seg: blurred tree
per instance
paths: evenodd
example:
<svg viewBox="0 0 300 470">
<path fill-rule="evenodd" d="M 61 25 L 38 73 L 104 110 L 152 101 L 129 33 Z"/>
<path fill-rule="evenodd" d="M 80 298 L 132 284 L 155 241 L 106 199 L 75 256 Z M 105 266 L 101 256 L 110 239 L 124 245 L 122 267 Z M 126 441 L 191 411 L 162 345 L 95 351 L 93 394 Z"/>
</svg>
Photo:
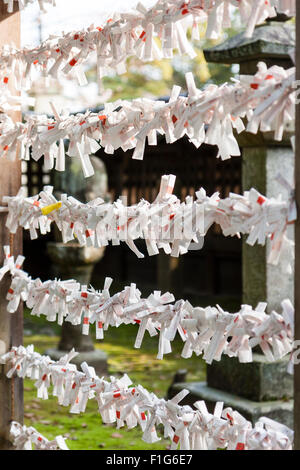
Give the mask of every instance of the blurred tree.
<svg viewBox="0 0 300 470">
<path fill-rule="evenodd" d="M 113 74 L 103 79 L 103 86 L 112 90 L 112 96 L 109 101 L 119 99 L 132 99 L 140 97 L 151 97 L 168 96 L 172 87 L 174 84 L 182 86 L 182 91 L 186 92 L 185 77 L 185 73 L 191 71 L 195 77 L 196 85 L 200 88 L 209 83 L 219 84 L 228 81 L 238 73 L 238 68 L 234 66 L 218 64 L 208 64 L 204 58 L 203 49 L 211 47 L 238 33 L 241 29 L 238 15 L 233 15 L 232 22 L 233 26 L 225 31 L 218 41 L 214 41 L 205 39 L 206 24 L 200 25 L 200 41 L 194 41 L 194 49 L 197 55 L 192 61 L 188 56 L 178 56 L 175 52 L 173 60 L 165 59 L 148 63 L 144 63 L 134 57 L 127 60 L 127 72 L 120 76 Z M 91 82 L 96 80 L 96 68 L 92 68 L 87 73 L 88 78 Z M 189 40 L 192 34 L 188 31 Z"/>
</svg>

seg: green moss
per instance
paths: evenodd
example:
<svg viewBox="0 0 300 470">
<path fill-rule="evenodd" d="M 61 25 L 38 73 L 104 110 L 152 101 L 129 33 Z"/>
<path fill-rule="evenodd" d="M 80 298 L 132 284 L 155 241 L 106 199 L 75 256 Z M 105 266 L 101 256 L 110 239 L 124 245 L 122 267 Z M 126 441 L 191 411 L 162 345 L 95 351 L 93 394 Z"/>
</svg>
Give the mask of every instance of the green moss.
<svg viewBox="0 0 300 470">
<path fill-rule="evenodd" d="M 106 425 L 102 423 L 96 400 L 90 400 L 85 413 L 80 415 L 70 414 L 68 407 L 59 406 L 56 398 L 50 395 L 48 400 L 43 401 L 36 398 L 36 390 L 32 381 L 26 379 L 24 383 L 25 424 L 34 426 L 49 439 L 59 435 L 68 435 L 67 444 L 71 450 L 110 450 L 125 449 L 130 450 L 147 449 L 151 447 L 142 441 L 142 431 L 138 427 L 131 430 L 125 428 L 117 429 L 115 425 Z M 172 344 L 173 352 L 165 357 L 162 361 L 156 359 L 158 344 L 158 337 L 145 336 L 141 349 L 134 349 L 134 343 L 137 330 L 137 325 L 124 325 L 118 328 L 110 328 L 105 334 L 105 339 L 100 342 L 95 342 L 95 347 L 100 348 L 108 354 L 109 375 L 120 375 L 126 372 L 135 384 L 141 384 L 161 397 L 165 397 L 168 389 L 177 370 L 184 369 L 188 370 L 187 381 L 204 380 L 205 374 L 205 365 L 201 358 L 194 356 L 188 360 L 181 358 L 180 354 L 183 344 L 180 338 L 176 338 Z M 35 350 L 43 354 L 46 349 L 57 345 L 59 337 L 55 336 L 35 335 L 24 338 L 24 345 L 34 344 Z M 151 445 L 152 449 L 166 449 L 170 443 L 161 436 L 161 441 Z"/>
</svg>

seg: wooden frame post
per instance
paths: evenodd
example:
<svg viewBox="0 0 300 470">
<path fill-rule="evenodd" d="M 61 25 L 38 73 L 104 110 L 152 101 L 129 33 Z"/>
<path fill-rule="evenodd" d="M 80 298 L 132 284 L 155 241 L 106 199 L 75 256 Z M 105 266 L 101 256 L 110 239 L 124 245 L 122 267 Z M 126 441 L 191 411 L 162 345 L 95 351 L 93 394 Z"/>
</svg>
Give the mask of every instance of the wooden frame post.
<svg viewBox="0 0 300 470">
<path fill-rule="evenodd" d="M 300 104 L 296 104 L 296 121 L 295 125 L 296 133 L 295 171 L 295 194 L 298 213 L 298 217 L 295 226 L 295 309 L 295 340 L 300 340 L 300 134 L 299 130 L 300 122 Z M 294 427 L 295 435 L 294 450 L 300 450 L 300 364 L 294 366 Z M 297 10 L 296 19 L 296 80 L 300 81 L 300 2 L 297 0 L 296 5 Z"/>
<path fill-rule="evenodd" d="M 0 365 L 0 450 L 10 449 L 9 433 L 10 423 L 13 419 L 23 423 L 23 384 L 21 379 L 15 378 L 12 380 L 6 378 L 6 367 Z M 22 344 L 23 336 L 23 314 L 21 306 L 15 314 L 8 314 L 6 308 L 7 304 L 6 297 L 10 282 L 9 276 L 7 274 L 0 285 L 0 353 L 6 352 L 14 345 L 18 345 Z M 0 205 L 2 205 L 2 196 L 7 195 L 14 196 L 20 188 L 21 182 L 21 164 L 20 160 L 10 161 L 4 158 L 0 158 Z M 0 1 L 0 49 L 6 44 L 13 43 L 16 47 L 20 47 L 20 13 L 18 12 L 11 14 L 7 14 L 7 5 Z M 5 224 L 7 214 L 0 211 L 0 266 L 3 262 L 3 246 L 10 244 L 13 248 L 13 254 L 16 255 L 22 253 L 22 233 L 20 229 L 14 237 L 13 243 Z M 14 112 L 10 114 L 13 119 L 17 120 L 21 120 L 21 112 Z M 8 83 L 13 94 L 16 94 L 12 87 L 12 83 Z"/>
</svg>

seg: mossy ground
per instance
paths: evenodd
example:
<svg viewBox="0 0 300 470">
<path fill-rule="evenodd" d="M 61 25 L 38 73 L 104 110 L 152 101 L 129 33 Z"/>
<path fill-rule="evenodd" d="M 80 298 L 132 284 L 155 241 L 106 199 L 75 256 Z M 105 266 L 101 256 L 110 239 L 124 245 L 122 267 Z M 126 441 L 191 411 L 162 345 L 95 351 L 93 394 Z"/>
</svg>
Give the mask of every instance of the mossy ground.
<svg viewBox="0 0 300 470">
<path fill-rule="evenodd" d="M 85 413 L 80 415 L 70 414 L 68 407 L 59 406 L 55 397 L 49 396 L 48 400 L 43 401 L 36 398 L 36 390 L 32 381 L 25 379 L 24 387 L 25 424 L 33 426 L 46 437 L 50 439 L 57 435 L 67 436 L 67 446 L 73 450 L 122 450 L 135 450 L 150 449 L 149 445 L 142 441 L 142 432 L 139 427 L 130 430 L 126 428 L 116 429 L 116 425 L 104 425 L 98 412 L 96 400 L 90 400 Z M 141 349 L 134 349 L 134 344 L 137 328 L 134 324 L 111 329 L 105 333 L 105 340 L 95 342 L 95 347 L 100 348 L 108 354 L 109 375 L 121 375 L 126 372 L 134 383 L 142 385 L 155 393 L 160 397 L 165 397 L 176 371 L 180 369 L 187 369 L 187 381 L 204 380 L 205 376 L 205 365 L 201 358 L 194 356 L 188 360 L 182 358 L 180 354 L 183 344 L 180 338 L 176 338 L 172 344 L 173 352 L 165 356 L 164 360 L 157 360 L 158 337 L 145 336 Z M 46 349 L 57 345 L 60 336 L 43 335 L 38 333 L 39 327 L 45 324 L 44 320 L 35 322 L 34 334 L 24 338 L 24 345 L 34 344 L 36 352 L 44 353 Z M 169 445 L 169 440 L 165 440 L 161 435 L 161 441 L 151 445 L 151 449 L 167 449 Z M 55 332 L 59 334 L 57 327 Z"/>
</svg>

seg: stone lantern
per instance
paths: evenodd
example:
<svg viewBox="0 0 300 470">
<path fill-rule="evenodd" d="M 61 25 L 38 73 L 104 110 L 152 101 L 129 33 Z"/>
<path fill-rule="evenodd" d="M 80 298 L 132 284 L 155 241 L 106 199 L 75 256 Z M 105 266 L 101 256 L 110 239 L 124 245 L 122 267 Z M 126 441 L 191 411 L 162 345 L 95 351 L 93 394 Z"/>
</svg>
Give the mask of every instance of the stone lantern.
<svg viewBox="0 0 300 470">
<path fill-rule="evenodd" d="M 253 354 L 253 362 L 249 364 L 240 364 L 236 358 L 223 357 L 221 361 L 214 361 L 207 369 L 207 382 L 178 384 L 173 385 L 171 395 L 186 387 L 190 392 L 189 400 L 190 404 L 202 398 L 213 408 L 216 401 L 223 401 L 225 405 L 237 410 L 254 423 L 261 416 L 267 416 L 293 427 L 293 377 L 286 372 L 288 359 L 268 363 L 265 357 L 258 351 Z M 206 60 L 210 62 L 240 65 L 240 74 L 255 74 L 257 70 L 257 63 L 263 60 L 268 66 L 277 65 L 286 68 L 293 67 L 292 55 L 295 44 L 295 32 L 292 24 L 282 22 L 283 17 L 277 17 L 275 21 L 256 27 L 252 38 L 247 38 L 241 33 L 210 49 L 204 51 Z M 277 197 L 280 192 L 284 199 L 288 197 L 287 192 L 275 179 L 279 171 L 292 184 L 294 176 L 294 153 L 291 146 L 291 132 L 287 129 L 281 142 L 275 141 L 272 133 L 264 133 L 252 134 L 245 132 L 237 136 L 242 155 L 242 185 L 244 191 L 254 187 L 260 192 L 268 197 Z M 281 263 L 275 267 L 266 263 L 270 246 L 249 246 L 244 239 L 242 252 L 243 304 L 249 304 L 254 307 L 261 301 L 268 301 L 268 311 L 275 309 L 281 313 L 280 302 L 287 297 L 293 302 L 294 298 L 293 275 L 283 274 Z M 290 228 L 289 238 L 293 238 L 293 227 Z"/>
<path fill-rule="evenodd" d="M 82 285 L 89 286 L 93 270 L 96 264 L 100 261 L 104 254 L 105 246 L 100 248 L 81 246 L 75 241 L 65 244 L 59 241 L 49 242 L 47 246 L 47 251 L 52 263 L 53 276 L 63 280 L 70 279 L 74 279 Z M 95 175 L 89 178 L 85 179 L 82 172 L 81 164 L 77 159 L 71 158 L 66 160 L 66 171 L 61 173 L 56 172 L 55 177 L 55 190 L 58 196 L 63 193 L 71 195 L 82 202 L 87 202 L 97 197 L 108 198 L 107 187 L 107 175 L 104 163 L 99 158 L 91 156 L 91 160 L 95 171 Z M 91 335 L 82 335 L 82 325 L 75 326 L 68 322 L 64 322 L 62 326 L 61 338 L 57 349 L 51 349 L 45 352 L 55 360 L 57 360 L 73 348 L 80 354 L 71 361 L 79 366 L 82 362 L 86 361 L 89 365 L 94 367 L 98 375 L 104 375 L 107 371 L 107 357 L 105 352 L 99 349 L 95 349 Z M 59 230 L 54 236 L 58 240 L 62 239 Z"/>
</svg>

